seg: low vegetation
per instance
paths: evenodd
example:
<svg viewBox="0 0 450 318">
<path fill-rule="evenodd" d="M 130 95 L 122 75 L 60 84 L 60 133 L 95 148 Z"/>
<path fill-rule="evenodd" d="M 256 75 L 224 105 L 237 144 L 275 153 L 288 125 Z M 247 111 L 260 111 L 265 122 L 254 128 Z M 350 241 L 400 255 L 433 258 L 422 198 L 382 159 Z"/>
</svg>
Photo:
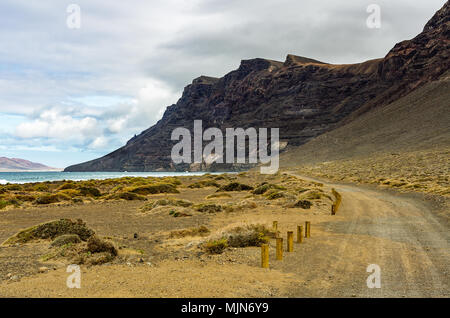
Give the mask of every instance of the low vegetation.
<svg viewBox="0 0 450 318">
<path fill-rule="evenodd" d="M 220 187 L 217 191 L 247 191 L 255 189 L 251 186 L 237 182 L 232 182 L 230 183 L 229 183 Z"/>
<path fill-rule="evenodd" d="M 52 240 L 59 236 L 69 234 L 76 234 L 81 240 L 85 241 L 94 235 L 94 231 L 88 228 L 84 222 L 80 219 L 75 221 L 68 219 L 62 219 L 37 225 L 19 232 L 15 235 L 7 240 L 2 244 L 7 245 L 17 243 L 27 243 L 35 240 L 44 239 L 48 239 Z"/>
</svg>

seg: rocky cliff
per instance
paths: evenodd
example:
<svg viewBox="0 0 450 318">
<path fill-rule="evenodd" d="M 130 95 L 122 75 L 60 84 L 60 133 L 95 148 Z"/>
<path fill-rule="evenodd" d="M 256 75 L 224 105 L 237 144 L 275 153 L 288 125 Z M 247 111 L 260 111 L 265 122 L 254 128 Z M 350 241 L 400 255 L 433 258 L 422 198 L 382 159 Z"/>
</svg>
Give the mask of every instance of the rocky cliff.
<svg viewBox="0 0 450 318">
<path fill-rule="evenodd" d="M 210 127 L 217 127 L 223 130 L 228 127 L 280 127 L 280 140 L 289 147 L 299 146 L 321 134 L 334 129 L 370 110 L 390 103 L 420 87 L 436 79 L 449 69 L 450 6 L 448 1 L 426 25 L 421 33 L 412 39 L 398 43 L 385 57 L 357 64 L 341 65 L 329 64 L 303 57 L 288 55 L 284 63 L 260 58 L 242 61 L 239 68 L 220 78 L 201 76 L 188 85 L 177 103 L 168 107 L 160 121 L 131 140 L 123 147 L 101 158 L 66 168 L 65 171 L 128 171 L 185 170 L 194 168 L 184 165 L 174 166 L 170 157 L 171 149 L 175 142 L 170 139 L 172 130 L 177 127 L 184 127 L 192 130 L 194 119 L 203 120 L 203 129 Z M 224 165 L 214 165 L 209 169 L 216 170 L 237 168 Z"/>
</svg>

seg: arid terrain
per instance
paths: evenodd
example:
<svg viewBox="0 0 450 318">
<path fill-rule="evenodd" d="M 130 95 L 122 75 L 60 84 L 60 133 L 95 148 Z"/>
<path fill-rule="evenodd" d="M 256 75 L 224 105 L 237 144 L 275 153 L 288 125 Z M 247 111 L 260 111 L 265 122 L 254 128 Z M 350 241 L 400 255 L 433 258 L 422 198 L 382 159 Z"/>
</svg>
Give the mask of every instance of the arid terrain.
<svg viewBox="0 0 450 318">
<path fill-rule="evenodd" d="M 135 200 L 111 199 L 111 192 L 128 193 L 142 192 L 143 187 L 162 183 L 151 178 L 126 179 L 129 188 L 111 187 L 107 181 L 90 181 L 102 194 L 98 196 L 77 194 L 72 198 L 49 204 L 23 203 L 21 207 L 9 205 L 0 211 L 1 219 L 0 242 L 14 237 L 0 247 L 0 295 L 16 297 L 381 297 L 450 297 L 448 266 L 450 262 L 449 230 L 435 213 L 436 207 L 410 194 L 398 194 L 376 189 L 337 184 L 327 184 L 287 171 L 273 175 L 260 175 L 254 172 L 242 173 L 238 175 L 208 175 L 200 177 L 165 178 L 166 182 L 172 182 L 179 193 L 141 194 Z M 64 245 L 58 250 L 49 239 L 31 240 L 25 243 L 14 241 L 17 232 L 35 225 L 65 218 L 83 220 L 101 239 L 114 245 L 118 252 L 117 256 L 97 265 L 92 265 L 90 254 L 81 265 L 81 289 L 68 289 L 66 266 L 81 259 L 70 257 L 71 244 Z M 280 234 L 286 241 L 286 231 L 294 231 L 307 220 L 311 222 L 311 237 L 304 239 L 303 243 L 294 243 L 294 252 L 284 252 L 284 260 L 275 260 L 275 240 L 272 234 L 272 221 L 277 221 Z M 370 263 L 381 266 L 382 288 L 370 290 L 365 283 L 368 276 L 366 268 Z M 47 193 L 58 193 L 60 188 L 70 187 L 75 191 L 86 186 L 86 182 L 64 183 L 48 183 Z M 270 269 L 261 268 L 261 257 L 258 245 L 265 240 L 270 244 Z M 332 187 L 342 195 L 342 203 L 336 215 L 331 215 L 331 205 L 335 200 Z M 266 236 L 246 230 L 239 232 L 236 228 L 245 228 L 253 224 L 266 225 L 256 231 L 265 232 Z M 229 246 L 221 248 L 220 240 L 228 237 Z M 3 194 L 11 197 L 21 190 L 15 189 Z M 242 185 L 250 185 L 253 189 L 243 189 Z M 118 184 L 126 180 L 113 180 Z"/>
</svg>

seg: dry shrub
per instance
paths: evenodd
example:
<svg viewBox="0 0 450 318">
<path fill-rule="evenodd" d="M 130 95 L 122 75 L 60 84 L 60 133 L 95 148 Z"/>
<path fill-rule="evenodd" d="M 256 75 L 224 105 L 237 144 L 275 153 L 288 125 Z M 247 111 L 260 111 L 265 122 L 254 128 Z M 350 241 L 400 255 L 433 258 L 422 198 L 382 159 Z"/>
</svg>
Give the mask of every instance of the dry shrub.
<svg viewBox="0 0 450 318">
<path fill-rule="evenodd" d="M 149 211 L 158 207 L 163 206 L 168 206 L 185 207 L 189 207 L 193 205 L 193 203 L 187 200 L 177 199 L 160 199 L 153 202 L 147 203 L 139 209 L 143 212 Z"/>
<path fill-rule="evenodd" d="M 231 198 L 232 196 L 230 194 L 226 193 L 222 193 L 218 192 L 220 193 L 214 193 L 205 197 L 207 198 L 205 199 L 223 198 L 221 197 Z"/>
<path fill-rule="evenodd" d="M 249 209 L 253 209 L 257 208 L 257 204 L 253 201 L 249 200 L 246 200 L 239 202 L 237 206 L 236 205 L 236 209 L 240 210 Z"/>
<path fill-rule="evenodd" d="M 203 244 L 203 248 L 209 253 L 214 254 L 220 254 L 229 246 L 234 247 L 238 247 L 261 246 L 261 244 L 267 243 L 270 237 L 275 237 L 275 233 L 267 228 L 264 224 L 233 224 L 226 227 L 226 228 L 219 232 L 212 238 Z"/>
<path fill-rule="evenodd" d="M 109 242 L 102 240 L 96 236 L 94 235 L 92 236 L 91 236 L 87 242 L 87 251 L 91 253 L 100 253 L 104 252 L 109 253 L 114 256 L 117 256 L 118 253 L 117 250 L 113 244 Z"/>
<path fill-rule="evenodd" d="M 222 207 L 221 205 L 213 204 L 198 204 L 194 206 L 194 209 L 200 212 L 207 213 L 213 213 L 220 212 L 222 211 Z"/>
<path fill-rule="evenodd" d="M 169 236 L 171 238 L 181 238 L 189 236 L 204 236 L 209 235 L 210 231 L 207 227 L 203 226 L 199 226 L 201 227 L 196 228 L 180 230 L 176 230 L 171 232 Z"/>
</svg>

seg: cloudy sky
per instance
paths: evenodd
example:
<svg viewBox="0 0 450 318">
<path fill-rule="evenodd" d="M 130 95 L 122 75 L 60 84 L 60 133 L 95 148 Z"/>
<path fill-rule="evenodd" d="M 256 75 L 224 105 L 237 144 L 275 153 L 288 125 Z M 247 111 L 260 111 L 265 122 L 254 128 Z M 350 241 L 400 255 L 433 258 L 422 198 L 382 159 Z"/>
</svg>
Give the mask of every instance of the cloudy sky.
<svg viewBox="0 0 450 318">
<path fill-rule="evenodd" d="M 79 0 L 0 0 L 0 127 L 0 156 L 18 157 L 58 167 L 62 167 L 99 157 L 121 146 L 130 138 L 155 123 L 161 116 L 166 106 L 176 102 L 185 86 L 200 75 L 221 76 L 238 67 L 241 59 L 260 57 L 283 61 L 288 53 L 309 57 L 331 63 L 353 63 L 384 56 L 395 43 L 413 37 L 420 32 L 427 21 L 445 2 L 444 0 L 388 0 L 384 1 L 328 0 L 140 0 L 119 1 Z M 381 28 L 367 28 L 366 21 L 370 14 L 366 10 L 370 4 L 378 4 L 381 9 Z M 68 28 L 74 25 L 73 11 L 66 12 L 71 3 L 80 7 L 80 28 Z"/>
</svg>

